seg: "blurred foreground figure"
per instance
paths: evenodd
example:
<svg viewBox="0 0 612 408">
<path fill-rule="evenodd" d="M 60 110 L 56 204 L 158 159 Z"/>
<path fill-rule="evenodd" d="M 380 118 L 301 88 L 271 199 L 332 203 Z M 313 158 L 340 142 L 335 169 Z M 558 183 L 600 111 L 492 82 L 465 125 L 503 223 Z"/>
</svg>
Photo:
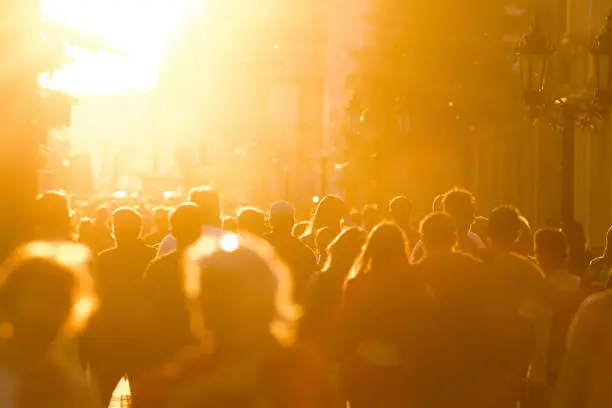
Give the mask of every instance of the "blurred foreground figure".
<svg viewBox="0 0 612 408">
<path fill-rule="evenodd" d="M 0 341 L 0 407 L 12 408 L 85 408 L 98 407 L 97 401 L 78 369 L 65 361 L 58 349 L 67 333 L 73 332 L 83 324 L 94 305 L 91 283 L 88 279 L 86 264 L 90 255 L 84 247 L 69 244 L 59 245 L 37 242 L 25 246 L 12 255 L 1 270 L 0 299 L 3 326 L 9 336 Z"/>
<path fill-rule="evenodd" d="M 582 306 L 574 319 L 568 340 L 568 346 L 563 365 L 551 406 L 555 408 L 603 408 L 612 406 L 612 394 L 611 390 L 612 368 L 612 292 L 607 292 L 590 297 Z"/>
<path fill-rule="evenodd" d="M 185 290 L 190 303 L 193 325 L 202 340 L 202 346 L 155 373 L 140 384 L 141 404 L 134 407 L 156 408 L 161 407 L 175 408 L 208 407 L 212 408 L 281 407 L 294 408 L 298 407 L 319 408 L 329 407 L 334 401 L 334 396 L 323 372 L 311 357 L 297 349 L 289 346 L 291 326 L 296 318 L 296 313 L 290 299 L 291 285 L 288 271 L 276 258 L 273 251 L 265 242 L 228 233 L 220 238 L 204 237 L 189 251 L 185 278 Z"/>
<path fill-rule="evenodd" d="M 124 207 L 116 210 L 112 216 L 113 228 L 116 244 L 114 248 L 101 252 L 95 262 L 95 283 L 101 307 L 92 317 L 82 339 L 82 358 L 88 363 L 98 388 L 103 406 L 107 406 L 118 382 L 126 373 L 132 381 L 140 367 L 138 358 L 142 348 L 142 338 L 143 322 L 142 309 L 143 279 L 147 267 L 156 255 L 156 250 L 141 241 L 142 225 L 142 216 L 133 209 Z"/>
</svg>

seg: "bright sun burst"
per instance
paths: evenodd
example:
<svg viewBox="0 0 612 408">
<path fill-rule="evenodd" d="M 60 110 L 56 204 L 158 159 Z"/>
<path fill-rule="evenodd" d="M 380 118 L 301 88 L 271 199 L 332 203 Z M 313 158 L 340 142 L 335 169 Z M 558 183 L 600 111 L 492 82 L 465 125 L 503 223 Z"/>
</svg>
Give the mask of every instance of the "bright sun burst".
<svg viewBox="0 0 612 408">
<path fill-rule="evenodd" d="M 113 94 L 123 90 L 142 89 L 151 89 L 156 85 L 158 73 L 162 64 L 165 48 L 173 34 L 185 17 L 188 4 L 195 0 L 42 0 L 41 5 L 44 17 L 104 41 L 120 53 L 97 52 L 75 47 L 66 47 L 66 52 L 72 61 L 52 75 L 44 74 L 39 78 L 40 84 L 45 87 L 62 91 L 75 95 L 90 95 Z"/>
</svg>

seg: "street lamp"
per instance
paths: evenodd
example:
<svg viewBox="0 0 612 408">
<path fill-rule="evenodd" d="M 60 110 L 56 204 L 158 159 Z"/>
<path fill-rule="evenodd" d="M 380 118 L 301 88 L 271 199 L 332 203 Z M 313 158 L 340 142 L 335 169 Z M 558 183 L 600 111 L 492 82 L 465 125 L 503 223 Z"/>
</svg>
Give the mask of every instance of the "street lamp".
<svg viewBox="0 0 612 408">
<path fill-rule="evenodd" d="M 517 46 L 516 51 L 520 58 L 521 79 L 525 101 L 534 116 L 551 111 L 560 113 L 562 134 L 561 169 L 561 218 L 565 226 L 574 221 L 574 181 L 575 125 L 577 118 L 585 118 L 599 117 L 602 111 L 610 105 L 611 86 L 610 63 L 612 52 L 612 12 L 608 17 L 606 25 L 590 50 L 595 58 L 596 64 L 595 99 L 580 97 L 555 97 L 553 105 L 549 104 L 545 95 L 546 75 L 550 57 L 554 49 L 540 30 L 537 19 L 535 20 L 530 33 L 526 34 Z"/>
<path fill-rule="evenodd" d="M 611 62 L 612 58 L 612 10 L 607 17 L 605 26 L 600 34 L 594 42 L 590 50 L 594 58 L 594 62 L 596 86 L 596 98 L 604 105 L 609 107 L 612 102 L 612 66 Z"/>
<path fill-rule="evenodd" d="M 533 108 L 542 105 L 544 100 L 544 89 L 549 62 L 549 58 L 554 51 L 554 47 L 548 42 L 545 36 L 541 31 L 539 21 L 535 18 L 530 32 L 524 36 L 517 46 L 516 50 L 520 57 L 519 64 L 524 98 L 528 105 Z"/>
</svg>

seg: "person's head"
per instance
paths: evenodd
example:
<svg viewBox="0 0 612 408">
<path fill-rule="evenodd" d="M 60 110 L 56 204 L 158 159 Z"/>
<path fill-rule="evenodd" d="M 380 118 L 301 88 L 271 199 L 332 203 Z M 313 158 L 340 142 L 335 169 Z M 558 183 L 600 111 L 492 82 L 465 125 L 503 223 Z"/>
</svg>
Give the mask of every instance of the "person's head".
<svg viewBox="0 0 612 408">
<path fill-rule="evenodd" d="M 71 212 L 68 200 L 64 193 L 57 191 L 50 191 L 40 195 L 37 200 L 35 210 L 35 214 L 38 236 L 44 239 L 59 239 L 66 240 L 70 238 L 71 222 Z"/>
<path fill-rule="evenodd" d="M 328 258 L 324 269 L 327 271 L 343 272 L 342 279 L 345 279 L 355 261 L 362 251 L 367 239 L 367 234 L 365 230 L 357 227 L 353 227 L 345 230 L 335 238 L 333 242 L 327 247 Z"/>
<path fill-rule="evenodd" d="M 563 225 L 562 230 L 566 235 L 570 249 L 570 255 L 576 255 L 578 256 L 581 252 L 585 252 L 587 248 L 587 240 L 585 232 L 583 227 L 581 223 L 574 220 L 567 224 Z"/>
<path fill-rule="evenodd" d="M 346 210 L 344 201 L 337 196 L 331 195 L 323 198 L 319 203 L 316 209 L 313 218 L 312 227 L 313 233 L 324 227 L 329 227 L 335 229 L 339 229 Z"/>
<path fill-rule="evenodd" d="M 363 250 L 351 273 L 351 277 L 353 277 L 367 273 L 372 270 L 378 269 L 382 270 L 386 269 L 401 268 L 405 267 L 409 262 L 407 251 L 407 240 L 402 230 L 395 223 L 382 223 L 372 230 L 368 237 L 367 241 Z"/>
<path fill-rule="evenodd" d="M 95 218 L 94 222 L 97 227 L 102 228 L 108 228 L 109 226 L 111 214 L 109 208 L 105 205 L 101 205 L 96 209 L 95 214 Z"/>
<path fill-rule="evenodd" d="M 197 241 L 201 234 L 203 222 L 202 221 L 202 214 L 199 207 L 195 204 L 191 203 L 183 203 L 176 208 L 172 213 L 170 217 L 170 228 L 172 236 L 176 239 L 177 244 L 177 248 L 184 249 Z"/>
<path fill-rule="evenodd" d="M 42 242 L 32 242 L 16 250 L 0 269 L 0 316 L 4 323 L 10 325 L 14 341 L 34 352 L 44 352 L 67 330 L 75 331 L 82 327 L 95 305 L 92 282 L 88 273 L 89 251 L 82 246 L 73 244 L 53 244 Z"/>
<path fill-rule="evenodd" d="M 440 194 L 442 195 L 437 195 L 434 200 L 432 206 L 432 211 L 435 212 L 439 212 L 444 211 L 444 205 L 443 205 L 445 194 Z"/>
<path fill-rule="evenodd" d="M 77 227 L 78 241 L 81 243 L 90 243 L 93 238 L 94 240 L 94 226 L 93 221 L 87 218 L 82 218 L 79 222 Z"/>
<path fill-rule="evenodd" d="M 425 251 L 427 255 L 433 255 L 443 253 L 451 253 L 457 243 L 457 231 L 454 220 L 448 213 L 442 212 L 434 212 L 423 219 L 420 225 L 420 230 L 421 238 Z"/>
<path fill-rule="evenodd" d="M 250 207 L 246 207 L 239 210 L 237 215 L 238 229 L 239 233 L 249 233 L 260 237 L 265 234 L 266 226 L 266 221 L 265 214 L 261 211 L 255 208 Z"/>
<path fill-rule="evenodd" d="M 278 260 L 274 250 L 267 242 L 252 236 L 239 236 L 235 234 L 226 234 L 219 237 L 204 236 L 188 251 L 185 272 L 185 291 L 191 305 L 192 319 L 197 333 L 205 335 L 206 331 L 213 337 L 214 343 L 217 347 L 233 350 L 249 349 L 269 337 L 270 333 L 279 337 L 279 340 L 289 340 L 289 324 L 295 321 L 297 313 L 291 298 L 292 288 L 290 273 L 284 264 Z"/>
<path fill-rule="evenodd" d="M 368 205 L 364 207 L 363 214 L 363 225 L 366 230 L 370 231 L 379 224 L 382 220 L 382 216 L 377 206 L 375 205 Z"/>
<path fill-rule="evenodd" d="M 279 201 L 272 204 L 270 208 L 269 218 L 270 226 L 275 233 L 282 233 L 287 235 L 291 235 L 295 222 L 295 209 L 289 202 L 283 201 Z"/>
<path fill-rule="evenodd" d="M 169 231 L 169 216 L 170 212 L 169 208 L 165 207 L 156 207 L 153 211 L 153 221 L 155 229 L 159 232 L 166 233 Z"/>
<path fill-rule="evenodd" d="M 302 237 L 308 230 L 312 228 L 312 224 L 308 221 L 302 221 L 300 222 L 295 224 L 292 230 L 292 235 L 295 237 Z"/>
<path fill-rule="evenodd" d="M 485 217 L 479 216 L 474 218 L 474 222 L 471 227 L 470 231 L 478 235 L 482 242 L 487 242 L 489 231 L 489 219 Z"/>
<path fill-rule="evenodd" d="M 568 264 L 569 252 L 568 241 L 565 233 L 558 229 L 547 228 L 536 231 L 535 238 L 535 253 L 537 262 L 545 273 L 553 273 L 567 268 Z"/>
<path fill-rule="evenodd" d="M 525 217 L 521 216 L 520 219 L 521 225 L 519 231 L 519 236 L 515 246 L 515 252 L 526 257 L 532 257 L 534 254 L 534 242 L 533 233 L 530 225 L 528 221 Z"/>
<path fill-rule="evenodd" d="M 354 208 L 350 210 L 349 216 L 351 221 L 351 225 L 360 227 L 363 226 L 363 216 L 362 212 L 357 209 Z"/>
<path fill-rule="evenodd" d="M 402 196 L 398 196 L 391 200 L 389 204 L 389 210 L 394 221 L 399 225 L 405 225 L 410 223 L 412 215 L 412 202 L 406 197 Z"/>
<path fill-rule="evenodd" d="M 222 227 L 223 231 L 228 232 L 237 233 L 238 231 L 238 225 L 237 221 L 234 217 L 228 216 L 222 218 Z"/>
<path fill-rule="evenodd" d="M 489 227 L 488 236 L 490 245 L 508 250 L 514 250 L 518 239 L 521 226 L 520 216 L 516 208 L 509 206 L 500 206 L 493 210 L 489 219 Z"/>
<path fill-rule="evenodd" d="M 188 201 L 194 203 L 200 208 L 202 215 L 202 221 L 203 225 L 217 227 L 221 227 L 221 213 L 220 198 L 218 192 L 211 187 L 207 186 L 205 187 L 201 187 L 193 188 L 189 193 Z"/>
<path fill-rule="evenodd" d="M 142 229 L 142 216 L 135 210 L 128 207 L 121 207 L 113 212 L 112 217 L 113 233 L 118 246 L 120 245 L 137 241 L 141 237 Z"/>
<path fill-rule="evenodd" d="M 465 236 L 470 228 L 470 227 L 474 220 L 475 204 L 474 196 L 466 190 L 460 189 L 453 189 L 445 194 L 443 200 L 443 205 L 444 211 L 450 215 L 455 222 L 458 234 Z"/>
</svg>

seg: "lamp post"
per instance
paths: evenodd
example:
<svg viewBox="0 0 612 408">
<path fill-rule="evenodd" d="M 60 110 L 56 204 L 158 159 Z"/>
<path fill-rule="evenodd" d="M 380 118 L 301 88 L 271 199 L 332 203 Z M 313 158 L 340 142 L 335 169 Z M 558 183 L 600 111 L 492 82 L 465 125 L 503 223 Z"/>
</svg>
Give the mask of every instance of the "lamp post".
<svg viewBox="0 0 612 408">
<path fill-rule="evenodd" d="M 547 114 L 559 114 L 562 134 L 561 151 L 561 195 L 560 199 L 562 224 L 567 225 L 574 221 L 574 178 L 575 128 L 577 117 L 597 117 L 610 106 L 611 98 L 611 86 L 610 60 L 612 56 L 612 11 L 608 16 L 606 25 L 590 49 L 595 59 L 595 98 L 575 97 L 555 97 L 551 105 L 546 96 L 546 76 L 550 59 L 554 49 L 541 31 L 536 18 L 531 31 L 523 37 L 516 50 L 520 58 L 519 62 L 524 99 L 534 118 Z"/>
</svg>

